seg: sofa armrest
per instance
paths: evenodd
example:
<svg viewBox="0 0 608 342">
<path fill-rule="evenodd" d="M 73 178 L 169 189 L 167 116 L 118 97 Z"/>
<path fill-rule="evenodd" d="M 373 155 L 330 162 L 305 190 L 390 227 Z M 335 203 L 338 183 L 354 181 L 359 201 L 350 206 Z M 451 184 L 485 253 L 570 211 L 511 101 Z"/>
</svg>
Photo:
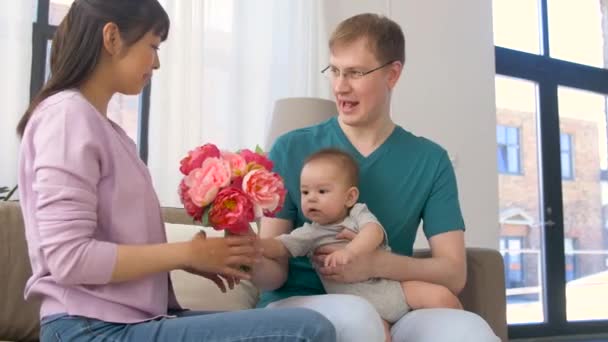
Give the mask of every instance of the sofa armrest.
<svg viewBox="0 0 608 342">
<path fill-rule="evenodd" d="M 476 313 L 484 319 L 490 326 L 498 337 L 503 341 L 508 341 L 507 334 L 506 307 L 506 298 L 503 260 L 501 254 L 495 250 L 483 248 L 467 248 L 466 252 L 467 260 L 467 282 L 459 297 L 463 305 L 465 310 Z M 416 257 L 430 257 L 430 250 L 417 250 L 414 255 Z"/>
</svg>

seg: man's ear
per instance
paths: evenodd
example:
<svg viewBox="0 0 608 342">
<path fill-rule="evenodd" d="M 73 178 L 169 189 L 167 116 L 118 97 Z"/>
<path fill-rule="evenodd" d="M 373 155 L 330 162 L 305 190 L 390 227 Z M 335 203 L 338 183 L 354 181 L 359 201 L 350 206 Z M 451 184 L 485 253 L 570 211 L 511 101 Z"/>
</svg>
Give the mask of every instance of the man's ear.
<svg viewBox="0 0 608 342">
<path fill-rule="evenodd" d="M 404 65 L 399 61 L 395 61 L 389 66 L 388 83 L 388 87 L 391 91 L 395 86 L 400 77 L 403 70 Z"/>
<path fill-rule="evenodd" d="M 103 44 L 104 48 L 109 55 L 113 56 L 117 55 L 121 52 L 123 43 L 121 38 L 119 29 L 117 25 L 112 22 L 108 22 L 110 23 L 105 24 L 102 30 L 103 40 Z"/>
<path fill-rule="evenodd" d="M 349 188 L 347 192 L 346 203 L 349 208 L 356 204 L 359 196 L 359 191 L 357 187 L 353 186 Z"/>
</svg>

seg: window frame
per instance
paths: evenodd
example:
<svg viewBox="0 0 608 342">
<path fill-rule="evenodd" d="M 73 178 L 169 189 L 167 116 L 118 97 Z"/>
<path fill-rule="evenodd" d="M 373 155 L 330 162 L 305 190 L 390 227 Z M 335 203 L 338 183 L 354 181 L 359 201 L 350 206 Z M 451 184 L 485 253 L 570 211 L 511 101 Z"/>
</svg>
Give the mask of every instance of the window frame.
<svg viewBox="0 0 608 342">
<path fill-rule="evenodd" d="M 57 26 L 49 24 L 49 16 L 50 0 L 37 0 L 37 8 L 36 17 L 33 22 L 32 41 L 32 57 L 30 87 L 30 100 L 32 100 L 44 85 L 47 53 L 47 42 L 52 39 L 54 34 L 57 29 Z M 140 100 L 138 118 L 138 130 L 137 139 L 138 153 L 143 162 L 147 164 L 148 156 L 149 125 L 151 86 L 151 81 L 143 90 L 140 96 Z"/>
<path fill-rule="evenodd" d="M 541 202 L 541 222 L 553 222 L 552 228 L 544 230 L 544 236 L 541 246 L 544 250 L 543 267 L 545 271 L 543 285 L 545 322 L 525 324 L 511 324 L 508 328 L 510 338 L 534 338 L 551 336 L 608 333 L 608 320 L 580 321 L 568 321 L 566 309 L 564 229 L 562 190 L 558 93 L 558 87 L 563 86 L 608 95 L 608 70 L 561 60 L 550 57 L 547 5 L 547 0 L 539 0 L 542 54 L 534 54 L 498 46 L 495 46 L 495 57 L 496 75 L 500 75 L 522 79 L 538 83 L 538 111 L 541 136 L 540 157 L 539 161 L 542 166 Z"/>
</svg>

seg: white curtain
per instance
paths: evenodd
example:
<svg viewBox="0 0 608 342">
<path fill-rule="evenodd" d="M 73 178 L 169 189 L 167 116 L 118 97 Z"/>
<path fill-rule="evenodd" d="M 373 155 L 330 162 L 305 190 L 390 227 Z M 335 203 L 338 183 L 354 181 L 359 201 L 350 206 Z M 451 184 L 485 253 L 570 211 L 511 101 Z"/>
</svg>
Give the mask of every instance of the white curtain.
<svg viewBox="0 0 608 342">
<path fill-rule="evenodd" d="M 31 69 L 32 25 L 35 9 L 32 1 L 3 1 L 0 13 L 0 46 L 2 46 L 2 53 L 0 53 L 0 129 L 0 186 L 13 187 L 17 182 L 17 167 L 19 142 L 15 130 L 18 122 L 29 103 L 29 90 Z"/>
<path fill-rule="evenodd" d="M 152 84 L 148 162 L 161 203 L 166 206 L 180 206 L 176 190 L 180 179 L 179 161 L 191 148 L 210 141 L 225 149 L 251 148 L 263 144 L 275 99 L 298 96 L 330 97 L 329 86 L 320 73 L 328 58 L 327 35 L 321 0 L 260 0 L 256 1 L 234 0 L 210 0 L 202 1 L 160 0 L 172 20 L 169 38 L 161 47 L 160 56 L 161 68 L 155 73 Z"/>
</svg>

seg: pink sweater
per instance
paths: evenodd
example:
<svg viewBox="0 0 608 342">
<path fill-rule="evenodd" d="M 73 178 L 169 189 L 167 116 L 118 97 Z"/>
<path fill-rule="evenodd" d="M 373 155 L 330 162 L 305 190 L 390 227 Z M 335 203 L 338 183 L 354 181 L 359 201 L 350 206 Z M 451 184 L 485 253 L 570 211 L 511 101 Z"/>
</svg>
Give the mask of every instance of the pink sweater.
<svg viewBox="0 0 608 342">
<path fill-rule="evenodd" d="M 42 303 L 40 317 L 58 313 L 83 316 L 111 322 L 129 323 L 142 321 L 167 314 L 168 308 L 179 308 L 167 273 L 160 273 L 137 280 L 120 283 L 109 284 L 117 256 L 117 244 L 150 244 L 167 242 L 159 203 L 147 168 L 139 158 L 134 143 L 119 126 L 104 117 L 78 91 L 68 90 L 49 97 L 38 106 L 26 128 L 21 144 L 19 170 L 19 187 L 29 253 L 33 274 L 26 284 L 25 297 L 40 296 Z"/>
</svg>

